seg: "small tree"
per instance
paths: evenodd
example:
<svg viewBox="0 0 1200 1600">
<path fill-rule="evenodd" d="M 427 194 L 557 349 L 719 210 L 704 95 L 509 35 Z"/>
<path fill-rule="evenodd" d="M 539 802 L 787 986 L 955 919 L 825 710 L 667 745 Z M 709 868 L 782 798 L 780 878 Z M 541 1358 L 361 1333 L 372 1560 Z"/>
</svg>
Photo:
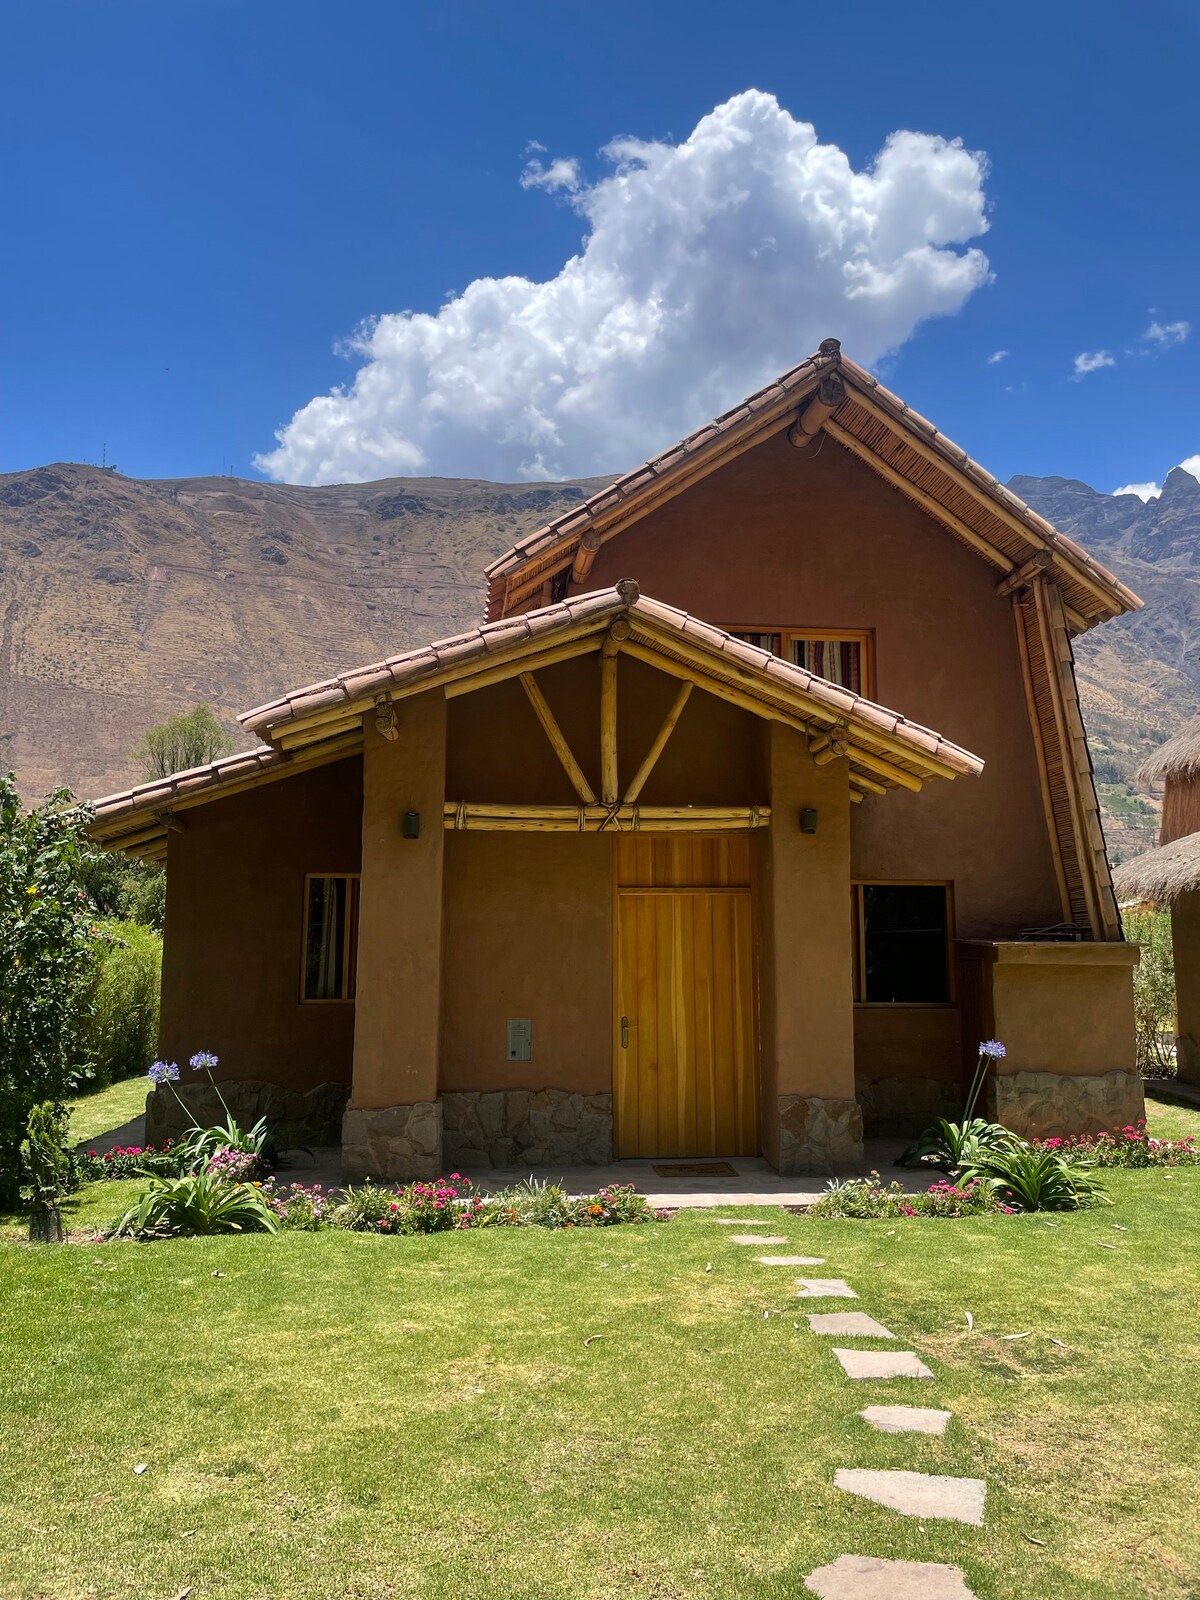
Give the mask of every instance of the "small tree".
<svg viewBox="0 0 1200 1600">
<path fill-rule="evenodd" d="M 174 772 L 205 764 L 232 750 L 232 741 L 210 706 L 199 702 L 190 712 L 178 715 L 148 730 L 133 756 L 140 764 L 147 779 L 167 777 Z"/>
<path fill-rule="evenodd" d="M 73 802 L 68 790 L 56 790 L 39 806 L 23 813 L 13 773 L 0 780 L 0 1202 L 15 1203 L 19 1192 L 20 1148 L 32 1107 L 45 1100 L 58 1107 L 77 1084 L 85 1059 L 84 1029 L 90 1010 L 97 936 L 92 910 L 78 880 L 89 811 Z"/>
<path fill-rule="evenodd" d="M 1127 939 L 1141 947 L 1141 958 L 1133 976 L 1137 1064 L 1142 1076 L 1157 1077 L 1174 1075 L 1176 1068 L 1174 1039 L 1176 1003 L 1175 978 L 1170 916 L 1168 911 L 1148 909 L 1125 912 L 1124 927 Z"/>
<path fill-rule="evenodd" d="M 59 1243 L 63 1237 L 60 1202 L 76 1186 L 72 1160 L 66 1148 L 68 1113 L 61 1104 L 45 1101 L 32 1106 L 27 1121 L 27 1135 L 21 1149 L 30 1205 L 29 1238 L 32 1243 Z"/>
</svg>

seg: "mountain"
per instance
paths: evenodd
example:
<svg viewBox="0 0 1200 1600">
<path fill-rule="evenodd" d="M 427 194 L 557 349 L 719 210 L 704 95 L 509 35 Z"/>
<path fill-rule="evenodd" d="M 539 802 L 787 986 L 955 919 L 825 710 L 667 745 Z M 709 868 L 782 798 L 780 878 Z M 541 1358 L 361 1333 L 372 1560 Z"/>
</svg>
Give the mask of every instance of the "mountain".
<svg viewBox="0 0 1200 1600">
<path fill-rule="evenodd" d="M 1063 532 L 1073 536 L 1145 600 L 1142 612 L 1103 625 L 1075 641 L 1078 674 L 1111 854 L 1122 860 L 1152 845 L 1156 838 L 1158 802 L 1135 794 L 1132 781 L 1139 763 L 1185 720 L 1200 711 L 1200 481 L 1179 467 L 1170 472 L 1159 496 L 1144 504 L 1136 495 L 1102 495 L 1081 481 L 1054 477 L 1013 477 L 1007 485 Z"/>
<path fill-rule="evenodd" d="M 509 485 L 470 480 L 397 478 L 366 484 L 311 488 L 219 478 L 139 481 L 93 466 L 58 464 L 0 477 L 0 762 L 15 768 L 30 798 L 63 781 L 85 796 L 109 792 L 141 776 L 129 757 L 146 727 L 206 699 L 232 730 L 236 713 L 296 684 L 465 628 L 481 618 L 483 565 L 519 537 L 605 484 L 605 479 Z M 1086 547 L 1146 599 L 1145 611 L 1096 629 L 1076 642 L 1079 676 L 1112 851 L 1122 859 L 1153 843 L 1157 803 L 1133 793 L 1132 778 L 1142 758 L 1200 706 L 1200 481 L 1176 468 L 1152 502 L 1101 494 L 1076 479 L 1015 477 L 1009 486 Z"/>
<path fill-rule="evenodd" d="M 148 726 L 205 699 L 232 730 L 236 713 L 297 684 L 466 628 L 482 618 L 482 566 L 518 538 L 602 486 L 607 480 L 509 485 L 450 479 L 397 479 L 352 486 L 306 488 L 219 478 L 141 481 L 91 466 L 57 464 L 0 477 L 0 763 L 15 768 L 27 798 L 65 781 L 81 795 L 99 796 L 142 777 L 129 756 Z"/>
</svg>

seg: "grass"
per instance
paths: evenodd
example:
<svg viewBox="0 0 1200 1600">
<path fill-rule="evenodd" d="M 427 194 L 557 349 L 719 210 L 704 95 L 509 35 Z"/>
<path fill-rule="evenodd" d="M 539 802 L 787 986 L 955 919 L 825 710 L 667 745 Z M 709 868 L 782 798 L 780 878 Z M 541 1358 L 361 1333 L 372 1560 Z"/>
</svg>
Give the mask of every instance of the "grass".
<svg viewBox="0 0 1200 1600">
<path fill-rule="evenodd" d="M 1198 1593 L 1200 1472 L 1193 1444 L 1200 1361 L 1193 1336 L 1200 1304 L 1189 1244 L 1200 1224 L 1200 1169 L 1106 1174 L 1116 1206 L 1072 1216 L 901 1223 L 818 1222 L 765 1207 L 758 1214 L 799 1253 L 821 1255 L 859 1290 L 862 1304 L 930 1362 L 938 1377 L 899 1396 L 954 1411 L 944 1440 L 873 1434 L 854 1415 L 885 1387 L 849 1383 L 792 1296 L 792 1272 L 763 1268 L 705 1213 L 683 1214 L 664 1226 L 560 1234 L 504 1231 L 395 1240 L 329 1233 L 37 1250 L 0 1243 L 0 1593 L 8 1600 L 167 1600 L 189 1588 L 196 1600 L 498 1600 L 798 1600 L 806 1573 L 846 1551 L 957 1563 L 980 1600 L 1035 1594 L 1070 1600 L 1182 1600 Z M 832 1489 L 834 1469 L 852 1464 L 984 1476 L 990 1488 L 984 1529 L 911 1521 Z M 123 1208 L 136 1185 L 94 1185 L 79 1201 L 80 1226 Z"/>
<path fill-rule="evenodd" d="M 69 1136 L 74 1143 L 85 1143 L 122 1126 L 145 1112 L 148 1083 L 143 1075 L 112 1084 L 101 1091 L 70 1101 L 71 1113 Z"/>
</svg>

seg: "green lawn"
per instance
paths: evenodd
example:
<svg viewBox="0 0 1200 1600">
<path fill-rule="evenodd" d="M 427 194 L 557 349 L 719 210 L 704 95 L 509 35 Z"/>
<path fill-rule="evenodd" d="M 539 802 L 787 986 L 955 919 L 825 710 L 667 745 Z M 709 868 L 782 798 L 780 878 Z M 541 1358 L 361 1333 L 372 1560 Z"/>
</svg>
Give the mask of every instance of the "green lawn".
<svg viewBox="0 0 1200 1600">
<path fill-rule="evenodd" d="M 81 1144 L 99 1137 L 143 1114 L 145 1110 L 148 1084 L 144 1075 L 112 1084 L 106 1089 L 70 1102 L 71 1110 L 69 1137 L 72 1143 Z"/>
<path fill-rule="evenodd" d="M 762 1268 L 703 1212 L 661 1226 L 563 1234 L 500 1231 L 404 1240 L 333 1234 L 32 1249 L 0 1243 L 0 1593 L 8 1600 L 167 1600 L 190 1587 L 194 1600 L 651 1600 L 800 1600 L 804 1573 L 845 1551 L 959 1562 L 979 1597 L 1195 1597 L 1200 1570 L 1200 1473 L 1194 1448 L 1200 1303 L 1190 1243 L 1200 1223 L 1200 1169 L 1111 1176 L 1116 1208 L 1068 1217 L 893 1223 L 814 1222 L 773 1209 L 762 1213 L 799 1253 L 823 1255 L 860 1290 L 861 1304 L 931 1362 L 938 1380 L 905 1397 L 950 1407 L 956 1419 L 944 1441 L 873 1434 L 854 1415 L 888 1387 L 849 1383 L 790 1295 L 792 1273 Z M 840 1465 L 898 1467 L 985 1476 L 991 1491 L 983 1530 L 911 1521 L 832 1489 Z M 80 1221 L 125 1204 L 129 1185 L 86 1194 Z"/>
</svg>

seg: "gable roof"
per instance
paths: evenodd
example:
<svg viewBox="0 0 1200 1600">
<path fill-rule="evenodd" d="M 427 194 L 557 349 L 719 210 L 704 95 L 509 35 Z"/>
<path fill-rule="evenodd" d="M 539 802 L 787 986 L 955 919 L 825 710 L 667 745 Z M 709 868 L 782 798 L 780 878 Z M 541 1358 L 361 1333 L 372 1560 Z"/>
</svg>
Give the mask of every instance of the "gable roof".
<svg viewBox="0 0 1200 1600">
<path fill-rule="evenodd" d="M 623 651 L 766 719 L 780 721 L 806 734 L 817 757 L 848 759 L 851 787 L 859 796 L 897 789 L 918 790 L 926 779 L 979 773 L 984 762 L 939 734 L 668 605 L 641 595 L 636 583 L 626 580 L 616 587 L 574 597 L 541 609 L 507 618 L 299 689 L 242 715 L 239 721 L 269 745 L 109 796 L 96 802 L 91 836 L 108 847 L 161 856 L 173 813 L 248 787 L 349 756 L 361 750 L 363 717 L 399 699 L 438 687 L 453 696 L 600 649 L 609 638 Z"/>
<path fill-rule="evenodd" d="M 488 566 L 487 618 L 497 619 L 534 601 L 549 580 L 585 577 L 596 549 L 646 513 L 749 448 L 794 425 L 808 402 L 814 405 L 812 423 L 796 442 L 803 443 L 822 428 L 994 566 L 1002 579 L 1018 575 L 1027 563 L 1050 567 L 1061 588 L 1073 633 L 1143 604 L 1139 598 L 1075 542 L 1058 531 L 926 420 L 841 352 L 839 341 L 827 338 L 815 354 L 691 435 L 526 537 Z"/>
</svg>

